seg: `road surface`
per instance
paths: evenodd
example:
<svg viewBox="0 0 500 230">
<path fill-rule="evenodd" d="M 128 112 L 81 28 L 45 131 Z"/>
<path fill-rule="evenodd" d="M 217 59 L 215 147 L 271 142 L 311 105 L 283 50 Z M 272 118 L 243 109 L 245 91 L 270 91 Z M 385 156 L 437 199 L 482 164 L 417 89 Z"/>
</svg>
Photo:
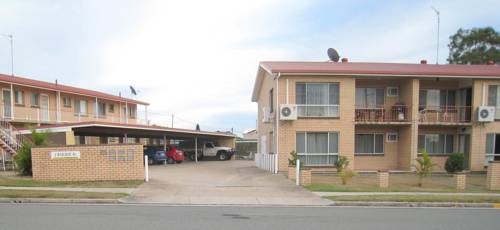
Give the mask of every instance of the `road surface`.
<svg viewBox="0 0 500 230">
<path fill-rule="evenodd" d="M 313 207 L 268 207 L 174 206 L 142 205 L 77 205 L 45 204 L 0 204 L 0 228 L 9 230 L 22 229 L 53 230 L 64 229 L 87 229 L 124 230 L 133 229 L 137 230 L 162 229 L 210 229 L 250 229 L 254 230 L 275 229 L 299 230 L 340 229 L 362 230 L 391 229 L 417 230 L 448 229 L 458 230 L 463 229 L 500 229 L 500 209 L 408 208 Z"/>
</svg>

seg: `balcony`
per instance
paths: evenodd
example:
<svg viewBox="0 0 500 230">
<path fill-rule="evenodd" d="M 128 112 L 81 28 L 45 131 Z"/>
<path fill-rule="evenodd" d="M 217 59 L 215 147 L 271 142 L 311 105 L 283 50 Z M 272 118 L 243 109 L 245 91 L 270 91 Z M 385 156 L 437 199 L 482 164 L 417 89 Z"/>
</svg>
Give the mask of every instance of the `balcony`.
<svg viewBox="0 0 500 230">
<path fill-rule="evenodd" d="M 306 117 L 315 118 L 321 117 L 328 118 L 338 118 L 340 113 L 339 112 L 339 105 L 333 105 L 327 104 L 329 105 L 313 104 L 298 104 L 297 107 L 298 117 L 302 117 L 308 118 Z"/>
<path fill-rule="evenodd" d="M 406 123 L 410 122 L 409 115 L 409 110 L 407 105 L 394 105 L 389 108 L 383 106 L 375 108 L 357 107 L 355 109 L 355 122 L 364 124 L 377 123 Z"/>
<path fill-rule="evenodd" d="M 420 106 L 419 108 L 418 119 L 420 123 L 425 124 L 456 124 L 471 123 L 471 106 Z"/>
</svg>

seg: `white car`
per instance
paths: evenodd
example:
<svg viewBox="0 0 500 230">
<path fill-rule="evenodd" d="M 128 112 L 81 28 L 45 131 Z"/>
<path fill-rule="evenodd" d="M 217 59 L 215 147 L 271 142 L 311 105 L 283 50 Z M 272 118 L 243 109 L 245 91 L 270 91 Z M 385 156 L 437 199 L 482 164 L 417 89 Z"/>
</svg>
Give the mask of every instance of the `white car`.
<svg viewBox="0 0 500 230">
<path fill-rule="evenodd" d="M 219 160 L 222 161 L 230 159 L 234 154 L 235 152 L 233 148 L 227 147 L 216 146 L 213 142 L 207 142 L 203 143 L 203 147 L 200 149 L 198 149 L 198 160 L 202 159 L 204 157 L 215 157 Z M 190 160 L 194 161 L 195 159 L 195 149 L 184 149 L 184 151 L 188 153 L 188 156 Z"/>
</svg>

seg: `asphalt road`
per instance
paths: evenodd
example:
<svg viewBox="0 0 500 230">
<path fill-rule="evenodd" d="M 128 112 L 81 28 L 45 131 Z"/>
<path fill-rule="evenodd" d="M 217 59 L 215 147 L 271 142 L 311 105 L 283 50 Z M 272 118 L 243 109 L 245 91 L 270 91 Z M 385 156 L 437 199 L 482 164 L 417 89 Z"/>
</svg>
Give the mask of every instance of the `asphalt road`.
<svg viewBox="0 0 500 230">
<path fill-rule="evenodd" d="M 458 230 L 463 229 L 500 229 L 500 209 L 455 209 L 433 208 L 360 208 L 338 207 L 214 207 L 184 206 L 184 207 L 141 205 L 68 205 L 42 204 L 0 204 L 0 229 L 12 230 L 21 229 L 55 230 L 62 229 L 102 229 L 109 230 L 118 229 L 122 230 L 129 229 L 145 230 L 154 229 L 249 229 L 256 230 L 269 229 L 306 230 L 329 229 L 373 230 L 380 229 L 386 230 L 391 229 L 417 230 L 446 229 Z"/>
</svg>

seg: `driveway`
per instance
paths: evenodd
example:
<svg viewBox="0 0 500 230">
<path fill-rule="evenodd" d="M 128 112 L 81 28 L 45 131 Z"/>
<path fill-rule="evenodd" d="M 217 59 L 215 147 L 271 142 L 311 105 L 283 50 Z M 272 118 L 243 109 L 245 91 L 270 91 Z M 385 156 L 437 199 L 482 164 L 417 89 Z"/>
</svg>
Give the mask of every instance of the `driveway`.
<svg viewBox="0 0 500 230">
<path fill-rule="evenodd" d="M 181 164 L 150 166 L 150 181 L 142 185 L 129 197 L 122 201 L 130 203 L 164 203 L 169 204 L 218 205 L 328 205 L 330 201 L 325 200 L 303 188 L 296 186 L 283 175 L 270 173 L 255 167 L 253 161 L 230 160 L 232 161 L 215 161 L 185 162 Z"/>
</svg>

